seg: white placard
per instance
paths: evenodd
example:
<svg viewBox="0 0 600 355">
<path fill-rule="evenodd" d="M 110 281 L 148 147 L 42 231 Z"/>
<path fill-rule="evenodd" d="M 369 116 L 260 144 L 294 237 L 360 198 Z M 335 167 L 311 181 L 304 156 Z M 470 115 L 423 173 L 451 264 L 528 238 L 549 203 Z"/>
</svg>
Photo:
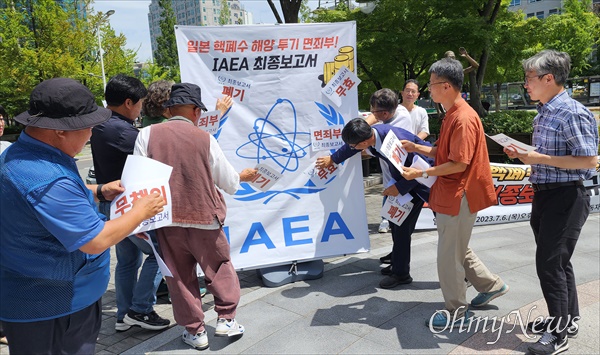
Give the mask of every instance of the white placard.
<svg viewBox="0 0 600 355">
<path fill-rule="evenodd" d="M 281 177 L 282 175 L 271 167 L 265 164 L 259 164 L 255 167 L 258 171 L 254 178 L 249 184 L 264 192 L 269 190 Z"/>
<path fill-rule="evenodd" d="M 118 196 L 112 201 L 110 211 L 110 218 L 111 220 L 119 217 L 128 211 L 133 207 L 133 202 L 144 196 L 158 192 L 167 202 L 162 212 L 142 222 L 131 234 L 134 234 L 167 226 L 172 223 L 171 202 L 171 195 L 169 183 L 172 167 L 152 159 L 143 156 L 129 155 L 125 164 L 122 175 L 121 184 L 126 190 Z"/>
<path fill-rule="evenodd" d="M 324 95 L 338 107 L 342 106 L 342 98 L 348 95 L 348 92 L 352 90 L 357 92 L 357 88 L 361 81 L 356 75 L 345 66 L 342 66 L 336 73 L 322 90 L 321 90 Z"/>
<path fill-rule="evenodd" d="M 402 146 L 401 142 L 394 133 L 391 129 L 382 143 L 381 152 L 396 168 L 403 175 L 403 167 L 407 158 L 408 153 Z"/>
<path fill-rule="evenodd" d="M 425 171 L 426 169 L 430 167 L 430 165 L 424 159 L 419 156 L 415 154 L 413 158 L 413 161 L 410 167 Z M 418 182 L 430 188 L 432 187 L 432 186 L 435 182 L 437 178 L 436 176 L 429 176 L 428 178 L 418 177 L 416 179 Z"/>
<path fill-rule="evenodd" d="M 215 111 L 210 111 L 202 113 L 202 114 L 198 121 L 198 127 L 212 135 L 216 134 L 219 128 L 219 124 L 221 116 L 221 112 L 218 110 L 213 110 Z"/>
<path fill-rule="evenodd" d="M 504 134 L 500 133 L 493 136 L 485 135 L 497 143 L 506 148 L 513 149 L 520 153 L 527 153 L 536 150 L 536 148 L 516 140 Z"/>
<path fill-rule="evenodd" d="M 394 196 L 388 196 L 381 210 L 381 216 L 391 222 L 399 226 L 404 222 L 412 210 L 415 205 L 411 202 L 412 198 L 410 194 Z"/>
<path fill-rule="evenodd" d="M 166 265 L 155 248 L 153 243 L 150 237 L 147 233 L 142 233 L 148 238 L 143 240 L 148 243 L 150 246 L 154 254 L 159 268 L 163 276 L 168 277 L 173 277 L 173 276 L 170 270 Z"/>
<path fill-rule="evenodd" d="M 306 168 L 303 174 L 309 177 L 310 185 L 319 188 L 323 187 L 334 178 L 338 175 L 342 166 L 334 163 L 330 166 L 326 168 L 321 169 L 315 166 L 316 162 L 314 162 Z"/>
<path fill-rule="evenodd" d="M 311 148 L 313 152 L 325 150 L 336 150 L 344 145 L 341 134 L 343 127 L 342 125 L 335 125 L 331 126 L 311 127 L 310 131 L 311 133 Z"/>
</svg>

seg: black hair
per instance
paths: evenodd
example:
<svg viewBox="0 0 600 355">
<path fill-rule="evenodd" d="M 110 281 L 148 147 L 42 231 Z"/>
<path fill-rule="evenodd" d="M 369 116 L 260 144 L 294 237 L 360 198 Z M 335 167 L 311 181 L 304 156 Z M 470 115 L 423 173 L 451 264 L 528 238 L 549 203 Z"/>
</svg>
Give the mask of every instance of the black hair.
<svg viewBox="0 0 600 355">
<path fill-rule="evenodd" d="M 373 93 L 370 99 L 370 103 L 371 107 L 374 107 L 383 110 L 385 110 L 391 113 L 395 112 L 398 105 L 398 94 L 391 90 L 387 88 L 383 88 Z"/>
<path fill-rule="evenodd" d="M 342 131 L 342 138 L 345 143 L 350 144 L 357 144 L 366 140 L 372 137 L 372 129 L 370 125 L 362 118 L 354 118 L 345 125 Z"/>
<path fill-rule="evenodd" d="M 105 94 L 105 99 L 108 106 L 121 106 L 129 98 L 134 104 L 147 95 L 147 91 L 143 83 L 139 79 L 122 74 L 118 74 L 111 78 L 107 84 Z"/>
</svg>

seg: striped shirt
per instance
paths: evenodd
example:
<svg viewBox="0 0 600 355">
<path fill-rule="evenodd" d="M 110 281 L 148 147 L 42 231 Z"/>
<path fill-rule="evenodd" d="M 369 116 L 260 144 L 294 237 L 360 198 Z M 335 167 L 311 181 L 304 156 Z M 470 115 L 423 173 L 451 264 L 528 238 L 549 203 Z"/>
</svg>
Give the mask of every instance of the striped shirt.
<svg viewBox="0 0 600 355">
<path fill-rule="evenodd" d="M 538 115 L 534 118 L 533 127 L 534 128 L 532 142 L 538 153 L 553 156 L 596 156 L 598 151 L 598 127 L 593 115 L 585 106 L 570 97 L 566 91 L 562 91 L 545 104 L 537 104 Z M 530 178 L 530 182 L 538 184 L 548 183 L 565 182 L 590 179 L 596 174 L 595 169 L 567 169 L 541 164 L 532 164 L 532 170 Z"/>
</svg>

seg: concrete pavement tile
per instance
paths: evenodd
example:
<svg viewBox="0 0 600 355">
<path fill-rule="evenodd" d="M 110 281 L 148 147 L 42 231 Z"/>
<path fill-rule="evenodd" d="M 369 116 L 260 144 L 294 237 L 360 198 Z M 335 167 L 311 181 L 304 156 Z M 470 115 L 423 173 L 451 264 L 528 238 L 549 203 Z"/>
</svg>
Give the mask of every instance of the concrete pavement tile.
<svg viewBox="0 0 600 355">
<path fill-rule="evenodd" d="M 471 246 L 473 250 L 488 268 L 491 272 L 496 274 L 524 266 L 534 263 L 534 259 L 535 251 L 533 242 L 529 243 L 521 243 L 516 246 L 504 246 L 493 249 L 480 251 L 476 247 Z"/>
<path fill-rule="evenodd" d="M 600 280 L 595 280 L 578 286 L 578 293 L 586 293 L 592 295 L 596 297 L 596 299 L 600 298 Z"/>
<path fill-rule="evenodd" d="M 598 279 L 599 275 L 600 265 L 600 259 L 596 256 L 585 253 L 578 253 L 578 249 L 576 247 L 574 255 L 571 260 L 573 267 L 577 284 L 586 283 Z"/>
<path fill-rule="evenodd" d="M 350 296 L 339 300 L 335 305 L 318 309 L 313 315 L 307 317 L 312 319 L 315 324 L 326 326 L 335 326 L 346 332 L 359 336 L 363 336 L 379 326 L 409 309 L 418 305 L 420 301 L 404 302 L 392 300 L 384 296 L 392 294 L 391 292 L 378 294 L 377 296 L 369 295 Z M 398 290 L 394 293 L 397 295 L 410 293 L 414 296 L 416 291 L 404 290 Z"/>
<path fill-rule="evenodd" d="M 143 342 L 143 340 L 137 339 L 133 337 L 128 337 L 106 348 L 105 351 L 107 351 L 116 354 L 120 354 L 125 351 Z"/>
<path fill-rule="evenodd" d="M 378 342 L 371 341 L 363 338 L 355 342 L 341 352 L 341 354 L 398 354 L 400 353 L 398 348 L 391 348 L 383 345 Z"/>
<path fill-rule="evenodd" d="M 259 342 L 249 348 L 242 353 L 247 354 L 326 354 L 339 353 L 352 344 L 361 338 L 340 330 L 334 327 L 327 327 L 323 325 L 306 318 L 301 318 L 286 326 Z"/>
<path fill-rule="evenodd" d="M 433 334 L 426 325 L 426 320 L 429 320 L 436 310 L 443 305 L 436 303 L 421 303 L 416 306 L 411 308 L 365 335 L 364 339 L 379 343 L 387 347 L 399 349 L 399 352 L 403 352 L 419 354 L 447 353 L 470 336 L 467 332 L 460 333 L 457 328 L 452 331 L 444 331 L 438 334 Z"/>
<path fill-rule="evenodd" d="M 347 265 L 334 269 L 324 274 L 323 278 L 316 280 L 310 280 L 289 285 L 278 292 L 272 293 L 263 297 L 263 301 L 291 311 L 301 315 L 309 314 L 322 307 L 337 302 L 336 298 L 346 296 L 364 288 L 374 290 L 373 283 L 374 283 L 373 274 L 351 265 Z"/>
</svg>

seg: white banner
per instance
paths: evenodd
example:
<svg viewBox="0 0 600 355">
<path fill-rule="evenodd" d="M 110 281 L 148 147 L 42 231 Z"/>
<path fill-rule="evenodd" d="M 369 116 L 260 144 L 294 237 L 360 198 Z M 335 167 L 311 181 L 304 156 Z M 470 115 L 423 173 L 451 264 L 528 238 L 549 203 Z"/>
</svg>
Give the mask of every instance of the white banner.
<svg viewBox="0 0 600 355">
<path fill-rule="evenodd" d="M 533 190 L 529 181 L 530 169 L 530 165 L 518 165 L 491 163 L 490 165 L 497 198 L 497 205 L 491 206 L 483 210 L 478 212 L 475 223 L 477 225 L 497 224 L 530 220 L 531 213 L 531 205 L 533 198 Z M 436 224 L 434 214 L 426 203 L 420 214 L 416 227 L 416 229 L 436 229 Z M 591 196 L 591 212 L 600 212 L 600 200 L 598 194 L 598 175 L 591 180 L 587 180 L 584 182 Z"/>
<path fill-rule="evenodd" d="M 237 270 L 367 251 L 370 247 L 367 224 L 360 159 L 358 154 L 322 178 L 313 173 L 316 156 L 332 152 L 312 152 L 310 135 L 311 127 L 343 125 L 358 114 L 357 90 L 346 91 L 338 108 L 320 91 L 343 65 L 355 72 L 356 24 L 352 22 L 342 23 L 200 27 L 176 26 L 176 34 L 182 81 L 198 84 L 202 90 L 202 101 L 211 109 L 224 93 L 233 96 L 234 105 L 221 119 L 215 136 L 228 159 L 237 170 L 262 164 L 275 168 L 281 175 L 279 181 L 266 192 L 243 182 L 235 196 L 225 195 L 228 210 L 224 230 L 230 241 L 233 263 Z"/>
</svg>

